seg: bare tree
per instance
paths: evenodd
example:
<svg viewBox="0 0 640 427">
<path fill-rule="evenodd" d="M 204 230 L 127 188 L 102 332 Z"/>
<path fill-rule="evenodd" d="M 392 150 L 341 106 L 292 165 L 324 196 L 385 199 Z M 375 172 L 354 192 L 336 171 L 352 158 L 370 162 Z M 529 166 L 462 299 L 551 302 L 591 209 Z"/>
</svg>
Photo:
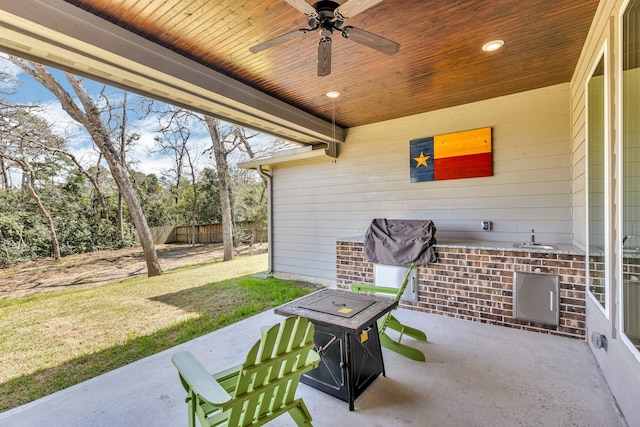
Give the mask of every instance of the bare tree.
<svg viewBox="0 0 640 427">
<path fill-rule="evenodd" d="M 0 101 L 0 152 L 6 153 L 10 152 L 14 137 L 13 132 L 16 127 L 18 127 L 21 120 L 16 120 L 15 116 L 19 111 L 23 111 L 19 107 L 5 103 L 4 101 Z M 8 161 L 8 158 L 0 156 L 0 179 L 3 189 L 7 189 L 11 187 L 12 183 L 10 170 L 12 163 Z"/>
<path fill-rule="evenodd" d="M 259 134 L 248 135 L 246 128 L 228 125 L 224 126 L 220 120 L 205 115 L 204 119 L 211 138 L 212 146 L 211 150 L 214 156 L 218 175 L 218 181 L 222 218 L 222 225 L 224 252 L 224 260 L 232 259 L 233 255 L 233 218 L 230 194 L 230 173 L 228 156 L 237 149 L 247 154 L 250 158 L 254 158 L 256 154 L 254 149 L 249 140 Z M 269 143 L 269 147 L 272 151 L 275 146 L 287 146 L 286 142 L 279 140 Z M 266 184 L 263 179 L 264 186 Z"/>
<path fill-rule="evenodd" d="M 2 187 L 3 189 L 7 189 L 11 186 L 11 181 L 10 176 L 8 170 L 8 166 L 6 163 L 4 158 L 0 158 L 0 175 Z"/>
<path fill-rule="evenodd" d="M 59 242 L 53 218 L 35 189 L 36 175 L 31 163 L 45 163 L 42 152 L 61 149 L 62 141 L 52 133 L 44 121 L 22 108 L 17 107 L 12 109 L 8 108 L 3 109 L 0 125 L 3 143 L 0 147 L 0 158 L 7 167 L 6 159 L 22 170 L 22 184 L 36 204 L 41 214 L 46 220 L 51 239 L 51 247 L 53 259 L 61 258 Z"/>
<path fill-rule="evenodd" d="M 4 189 L 8 189 L 11 185 L 11 176 L 9 172 L 9 165 L 4 157 L 0 157 L 0 177 L 3 190 Z M 9 141 L 8 134 L 4 128 L 7 124 L 3 122 L 0 126 L 0 152 L 6 152 L 8 149 Z M 4 118 L 6 109 L 3 108 L 1 115 L 4 121 Z"/>
<path fill-rule="evenodd" d="M 84 126 L 106 161 L 113 177 L 128 206 L 133 223 L 137 230 L 144 253 L 148 276 L 156 276 L 162 274 L 162 269 L 159 262 L 149 227 L 141 205 L 130 180 L 128 171 L 119 151 L 113 142 L 109 133 L 103 122 L 99 109 L 90 96 L 81 80 L 73 75 L 65 73 L 66 77 L 78 98 L 81 105 L 77 105 L 71 96 L 47 69 L 39 64 L 11 56 L 11 61 L 22 69 L 56 96 L 60 102 L 63 109 L 75 120 Z"/>
<path fill-rule="evenodd" d="M 191 215 L 192 235 L 192 246 L 195 245 L 195 229 L 197 213 L 198 199 L 197 173 L 196 168 L 196 158 L 187 151 L 187 159 L 189 167 L 191 178 L 191 184 L 193 192 L 193 198 Z"/>
<path fill-rule="evenodd" d="M 236 133 L 238 140 L 240 143 L 241 152 L 242 151 L 246 153 L 250 159 L 255 159 L 256 155 L 253 148 L 248 140 L 258 135 L 257 134 L 247 135 L 247 130 L 241 127 L 236 129 Z M 263 184 L 266 188 L 267 183 L 264 176 L 260 175 Z M 285 142 L 280 140 L 275 141 L 276 146 L 282 144 L 282 145 L 286 144 Z"/>
<path fill-rule="evenodd" d="M 123 96 L 117 105 L 106 92 L 106 86 L 103 86 L 100 95 L 101 103 L 105 105 L 100 112 L 106 117 L 103 121 L 105 128 L 112 137 L 113 142 L 119 154 L 118 158 L 120 162 L 131 176 L 128 164 L 127 154 L 134 142 L 138 140 L 139 136 L 136 132 L 132 133 L 128 132 L 129 128 L 128 117 L 128 95 L 126 91 L 122 92 Z M 122 192 L 118 190 L 117 216 L 119 236 L 121 241 L 124 241 L 124 196 Z"/>
<path fill-rule="evenodd" d="M 4 119 L 8 116 L 12 115 L 16 108 L 14 104 L 6 101 L 5 96 L 15 93 L 15 85 L 20 83 L 15 77 L 8 73 L 4 69 L 0 69 L 0 80 L 2 91 L 0 99 L 0 117 Z M 8 189 L 11 185 L 11 175 L 9 171 L 9 165 L 7 161 L 4 157 L 0 157 L 0 176 L 1 188 Z M 11 124 L 5 122 L 0 124 L 0 150 L 7 152 L 9 142 L 7 137 L 8 133 L 4 127 Z"/>
<path fill-rule="evenodd" d="M 174 196 L 174 204 L 178 205 L 178 190 L 181 184 L 187 156 L 189 155 L 188 145 L 191 134 L 190 119 L 194 117 L 192 113 L 188 111 L 177 107 L 167 106 L 169 108 L 154 111 L 160 123 L 159 132 L 163 135 L 155 137 L 156 146 L 159 153 L 170 155 L 173 160 L 172 170 L 168 171 L 168 174 L 174 174 L 173 178 L 175 191 Z"/>
<path fill-rule="evenodd" d="M 46 220 L 51 238 L 52 250 L 52 257 L 57 260 L 61 258 L 59 242 L 53 219 L 35 189 L 33 185 L 35 179 L 34 176 L 34 172 L 30 164 L 23 159 L 0 153 L 0 156 L 6 157 L 20 166 L 24 172 L 23 177 L 23 184 L 27 189 L 37 206 L 42 215 Z"/>
<path fill-rule="evenodd" d="M 210 135 L 212 143 L 212 150 L 214 155 L 218 176 L 218 182 L 222 219 L 223 249 L 223 260 L 226 261 L 233 259 L 233 226 L 229 188 L 229 169 L 227 157 L 230 152 L 237 147 L 238 139 L 232 137 L 234 131 L 230 131 L 225 134 L 221 131 L 220 120 L 205 115 L 204 120 Z M 234 142 L 230 148 L 225 147 L 225 141 L 230 139 Z"/>
<path fill-rule="evenodd" d="M 155 138 L 158 148 L 158 152 L 173 156 L 173 170 L 169 171 L 174 175 L 175 191 L 174 202 L 177 207 L 179 200 L 179 191 L 186 168 L 188 168 L 193 196 L 191 210 L 191 244 L 195 245 L 195 228 L 198 205 L 197 162 L 199 155 L 197 147 L 190 147 L 193 121 L 202 119 L 193 112 L 178 107 L 167 106 L 163 108 L 154 110 L 160 124 L 159 132 L 163 135 Z M 176 211 L 176 225 L 178 222 L 178 215 Z"/>
</svg>

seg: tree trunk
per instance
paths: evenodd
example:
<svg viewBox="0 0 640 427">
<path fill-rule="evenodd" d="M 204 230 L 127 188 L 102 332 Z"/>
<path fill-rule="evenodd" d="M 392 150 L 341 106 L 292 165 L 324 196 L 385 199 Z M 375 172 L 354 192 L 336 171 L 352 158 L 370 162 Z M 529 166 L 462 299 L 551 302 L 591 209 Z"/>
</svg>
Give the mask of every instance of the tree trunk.
<svg viewBox="0 0 640 427">
<path fill-rule="evenodd" d="M 0 158 L 0 170 L 2 178 L 2 188 L 4 189 L 8 189 L 10 183 L 9 179 L 9 175 L 3 158 Z"/>
<path fill-rule="evenodd" d="M 41 213 L 45 218 L 47 222 L 49 231 L 51 236 L 52 244 L 52 255 L 55 260 L 59 260 L 61 256 L 60 253 L 59 243 L 53 220 L 51 216 L 45 207 L 40 198 L 33 187 L 31 183 L 31 179 L 28 178 L 26 181 L 26 185 L 29 192 L 32 197 L 36 203 Z"/>
<path fill-rule="evenodd" d="M 195 167 L 191 157 L 187 151 L 187 156 L 190 168 L 192 181 L 191 183 L 193 192 L 192 214 L 191 219 L 192 227 L 193 243 L 195 246 L 195 228 L 197 212 L 197 205 L 198 207 L 197 200 L 198 196 L 196 174 Z"/>
<path fill-rule="evenodd" d="M 121 191 L 118 192 L 117 207 L 117 216 L 118 232 L 118 236 L 122 245 L 124 245 L 124 218 L 123 211 L 124 213 L 123 204 L 123 196 Z"/>
<path fill-rule="evenodd" d="M 120 147 L 120 155 L 119 160 L 122 165 L 126 165 L 126 133 L 127 117 L 126 113 L 127 103 L 127 96 L 125 91 L 123 101 L 123 109 L 122 122 L 120 126 L 120 133 L 119 137 Z M 124 215 L 123 196 L 121 190 L 118 195 L 118 211 L 117 211 L 119 236 L 122 246 L 124 243 Z"/>
<path fill-rule="evenodd" d="M 211 117 L 205 116 L 205 121 L 211 137 L 213 150 L 218 174 L 218 179 L 219 193 L 221 206 L 224 261 L 233 260 L 233 241 L 232 220 L 230 199 L 228 179 L 229 175 L 229 170 L 226 155 L 227 154 L 220 136 L 219 125 L 219 121 Z"/>
</svg>

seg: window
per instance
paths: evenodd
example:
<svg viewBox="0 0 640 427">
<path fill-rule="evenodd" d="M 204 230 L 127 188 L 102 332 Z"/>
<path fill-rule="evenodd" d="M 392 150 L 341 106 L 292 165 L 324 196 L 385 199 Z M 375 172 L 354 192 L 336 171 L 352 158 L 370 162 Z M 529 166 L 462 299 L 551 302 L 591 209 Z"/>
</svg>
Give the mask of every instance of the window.
<svg viewBox="0 0 640 427">
<path fill-rule="evenodd" d="M 620 241 L 622 256 L 622 315 L 623 331 L 635 346 L 640 349 L 640 122 L 639 118 L 640 110 L 640 0 L 631 0 L 623 16 L 623 34 L 622 47 L 623 51 L 622 102 L 622 237 Z"/>
<path fill-rule="evenodd" d="M 605 230 L 606 220 L 606 194 L 605 190 L 607 154 L 605 149 L 606 143 L 606 113 L 605 66 L 604 55 L 601 53 L 599 60 L 592 73 L 587 84 L 587 152 L 588 226 L 588 286 L 589 292 L 600 305 L 604 311 L 607 307 L 608 287 L 606 277 L 606 234 Z"/>
</svg>

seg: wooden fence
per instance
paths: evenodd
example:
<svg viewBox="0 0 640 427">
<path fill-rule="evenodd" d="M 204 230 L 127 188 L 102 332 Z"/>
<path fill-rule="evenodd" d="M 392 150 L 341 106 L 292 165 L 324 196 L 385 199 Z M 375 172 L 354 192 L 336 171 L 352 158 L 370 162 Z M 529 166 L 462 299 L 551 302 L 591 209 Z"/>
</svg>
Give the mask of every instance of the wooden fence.
<svg viewBox="0 0 640 427">
<path fill-rule="evenodd" d="M 153 238 L 154 244 L 177 243 L 192 243 L 192 231 L 194 231 L 195 243 L 222 243 L 222 224 L 199 224 L 192 227 L 191 225 L 176 226 L 154 227 L 150 228 Z M 234 223 L 234 243 L 262 243 L 267 242 L 267 231 L 263 223 L 250 221 L 244 221 Z"/>
</svg>

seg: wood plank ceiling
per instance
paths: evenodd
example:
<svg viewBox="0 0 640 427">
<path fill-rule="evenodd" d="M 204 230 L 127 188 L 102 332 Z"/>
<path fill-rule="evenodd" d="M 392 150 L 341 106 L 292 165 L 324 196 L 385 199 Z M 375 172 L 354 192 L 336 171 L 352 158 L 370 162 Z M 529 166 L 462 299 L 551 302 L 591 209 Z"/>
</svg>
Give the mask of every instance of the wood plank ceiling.
<svg viewBox="0 0 640 427">
<path fill-rule="evenodd" d="M 348 20 L 348 24 L 401 43 L 400 51 L 395 56 L 388 56 L 335 34 L 333 38 L 332 73 L 324 77 L 316 76 L 316 47 L 320 36 L 315 33 L 256 54 L 248 52 L 249 47 L 287 32 L 307 27 L 304 15 L 282 0 L 66 0 L 70 3 L 319 117 L 330 121 L 334 107 L 338 125 L 346 128 L 439 109 L 570 81 L 599 0 L 385 0 Z M 504 39 L 504 48 L 494 52 L 481 51 L 482 44 L 494 39 Z M 330 89 L 342 92 L 334 105 L 325 95 Z"/>
</svg>

